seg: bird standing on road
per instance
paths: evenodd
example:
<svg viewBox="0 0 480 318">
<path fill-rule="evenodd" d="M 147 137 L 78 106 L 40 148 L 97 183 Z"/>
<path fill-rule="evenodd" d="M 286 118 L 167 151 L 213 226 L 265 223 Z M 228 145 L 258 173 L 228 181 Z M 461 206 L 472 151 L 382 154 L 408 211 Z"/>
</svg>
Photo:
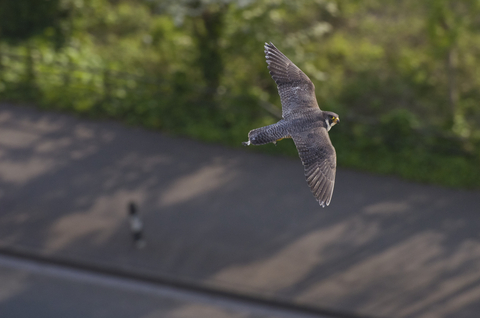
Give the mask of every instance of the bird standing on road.
<svg viewBox="0 0 480 318">
<path fill-rule="evenodd" d="M 136 247 L 140 249 L 145 247 L 146 243 L 143 237 L 143 223 L 138 214 L 137 208 L 135 204 L 136 203 L 130 202 L 128 208 L 128 213 L 131 233 L 132 235 L 132 239 L 135 246 Z"/>
<path fill-rule="evenodd" d="M 336 113 L 320 110 L 316 98 L 314 85 L 305 73 L 304 73 L 271 43 L 265 43 L 265 51 L 269 72 L 276 83 L 281 100 L 283 119 L 274 124 L 256 129 L 251 130 L 248 135 L 248 141 L 242 143 L 246 146 L 251 145 L 261 145 L 269 143 L 275 143 L 284 138 L 292 138 L 295 144 L 304 167 L 306 180 L 314 196 L 322 207 L 329 206 L 332 197 L 335 179 L 336 167 L 336 153 L 327 132 L 339 121 L 339 117 Z"/>
</svg>

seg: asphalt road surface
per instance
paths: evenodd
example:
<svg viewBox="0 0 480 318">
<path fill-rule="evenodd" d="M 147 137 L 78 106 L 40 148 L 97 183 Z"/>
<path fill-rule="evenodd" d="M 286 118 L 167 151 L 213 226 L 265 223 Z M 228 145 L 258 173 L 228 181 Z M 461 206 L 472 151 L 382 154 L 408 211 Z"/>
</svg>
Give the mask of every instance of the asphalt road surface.
<svg viewBox="0 0 480 318">
<path fill-rule="evenodd" d="M 0 250 L 116 270 L 167 280 L 177 280 L 229 292 L 313 307 L 328 311 L 373 317 L 460 318 L 476 318 L 480 310 L 480 192 L 456 190 L 412 183 L 391 177 L 377 176 L 339 168 L 332 204 L 323 210 L 313 198 L 303 177 L 303 168 L 298 158 L 283 158 L 259 154 L 245 148 L 231 149 L 103 121 L 90 121 L 67 115 L 8 105 L 0 105 Z M 151 317 L 157 310 L 170 313 L 184 306 L 162 307 L 155 295 L 143 296 L 129 290 L 86 283 L 70 294 L 55 292 L 52 284 L 73 286 L 65 277 L 47 277 L 40 273 L 25 274 L 23 269 L 2 266 L 2 277 L 30 277 L 32 282 L 19 289 L 12 299 L 4 284 L 0 284 L 0 296 L 0 308 L 12 308 L 12 302 L 38 301 L 37 310 L 45 303 L 62 313 L 76 312 L 76 292 L 85 296 L 85 307 L 95 309 L 95 295 L 108 301 L 139 297 L 146 300 L 124 311 L 139 312 L 138 317 Z M 126 208 L 129 201 L 136 201 L 145 226 L 146 247 L 140 250 L 132 246 Z M 220 308 L 202 302 L 200 307 L 217 312 L 209 317 L 262 315 L 270 314 Z M 104 314 L 118 313 L 114 307 L 106 304 Z M 34 292 L 44 288 L 53 292 L 38 295 Z M 62 308 L 58 303 L 62 296 L 66 299 Z"/>
<path fill-rule="evenodd" d="M 3 284 L 0 288 L 0 317 L 6 318 L 11 317 L 88 318 L 130 318 L 134 317 L 155 318 L 159 317 L 186 318 L 304 318 L 327 317 L 276 308 L 244 301 L 227 299 L 157 284 L 142 282 L 132 279 L 128 279 L 60 266 L 6 256 L 0 256 L 0 280 Z"/>
</svg>

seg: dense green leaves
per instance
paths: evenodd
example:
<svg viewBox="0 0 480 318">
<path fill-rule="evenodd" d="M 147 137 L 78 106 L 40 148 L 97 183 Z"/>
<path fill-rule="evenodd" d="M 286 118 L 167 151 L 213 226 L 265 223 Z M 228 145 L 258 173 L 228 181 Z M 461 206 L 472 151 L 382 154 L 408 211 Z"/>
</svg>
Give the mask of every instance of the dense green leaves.
<svg viewBox="0 0 480 318">
<path fill-rule="evenodd" d="M 48 36 L 58 47 L 64 42 L 67 31 L 63 22 L 69 17 L 70 11 L 68 7 L 60 0 L 40 0 L 36 1 L 26 0 L 0 0 L 0 40 L 16 43 L 26 40 L 37 35 L 43 35 Z"/>
<path fill-rule="evenodd" d="M 342 120 L 330 133 L 336 147 L 340 166 L 358 168 L 380 173 L 396 174 L 414 180 L 456 186 L 480 187 L 480 89 L 480 77 L 477 71 L 480 58 L 480 7 L 477 1 L 434 0 L 421 2 L 410 0 L 341 0 L 292 1 L 282 0 L 30 0 L 0 1 L 0 15 L 8 18 L 0 22 L 0 43 L 0 98 L 20 101 L 33 100 L 42 107 L 69 110 L 89 116 L 117 118 L 128 123 L 209 141 L 240 145 L 250 129 L 275 122 L 280 111 L 280 102 L 275 85 L 268 74 L 263 51 L 263 42 L 272 41 L 313 80 L 321 108 L 339 113 Z M 278 146 L 265 146 L 256 150 L 297 155 L 292 143 L 283 140 Z M 31 17 L 30 24 L 21 25 L 6 12 L 16 12 L 16 17 Z M 65 41 L 56 41 L 60 33 Z"/>
</svg>

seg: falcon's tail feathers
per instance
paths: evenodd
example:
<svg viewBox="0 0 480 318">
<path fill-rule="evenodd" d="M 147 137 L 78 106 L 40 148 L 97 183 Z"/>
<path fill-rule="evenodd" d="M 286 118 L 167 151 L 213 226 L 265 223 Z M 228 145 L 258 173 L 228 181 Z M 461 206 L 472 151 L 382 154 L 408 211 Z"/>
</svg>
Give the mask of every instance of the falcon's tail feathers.
<svg viewBox="0 0 480 318">
<path fill-rule="evenodd" d="M 249 141 L 242 144 L 244 145 L 261 145 L 269 143 L 275 143 L 277 140 L 290 137 L 285 124 L 282 120 L 274 124 L 266 126 L 251 130 L 248 135 Z"/>
</svg>

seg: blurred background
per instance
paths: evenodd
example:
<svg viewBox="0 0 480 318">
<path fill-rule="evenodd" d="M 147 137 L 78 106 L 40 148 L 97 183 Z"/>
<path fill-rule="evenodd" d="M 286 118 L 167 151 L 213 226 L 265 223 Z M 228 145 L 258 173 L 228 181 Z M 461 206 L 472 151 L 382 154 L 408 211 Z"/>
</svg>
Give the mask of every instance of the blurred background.
<svg viewBox="0 0 480 318">
<path fill-rule="evenodd" d="M 0 99 L 33 103 L 41 108 L 66 110 L 91 117 L 115 118 L 127 123 L 202 140 L 238 146 L 250 129 L 275 122 L 280 115 L 280 103 L 275 84 L 268 74 L 262 44 L 271 41 L 307 74 L 315 84 L 320 108 L 340 113 L 342 123 L 331 137 L 338 148 L 338 165 L 382 173 L 395 174 L 412 180 L 458 187 L 478 187 L 480 183 L 479 147 L 480 129 L 478 62 L 480 58 L 480 3 L 475 0 L 461 1 L 434 0 L 424 1 L 334 1 L 320 0 L 304 2 L 273 0 L 250 1 L 152 0 L 111 1 L 101 0 L 57 0 L 39 1 L 0 1 Z M 288 146 L 265 150 L 296 155 L 295 148 Z"/>
<path fill-rule="evenodd" d="M 170 317 L 177 318 L 356 317 L 475 318 L 480 310 L 480 193 L 480 71 L 480 0 L 315 0 L 309 1 L 261 0 L 0 0 L 0 282 L 0 317 Z M 272 42 L 313 80 L 320 108 L 338 113 L 342 122 L 329 132 L 337 153 L 339 168 L 331 206 L 322 210 L 309 192 L 293 141 L 289 140 L 261 147 L 240 148 L 251 129 L 277 122 L 281 117 L 280 101 L 275 84 L 268 72 L 263 50 L 264 42 Z M 141 222 L 131 220 L 129 205 L 133 202 Z M 130 222 L 143 231 L 132 237 Z"/>
</svg>

